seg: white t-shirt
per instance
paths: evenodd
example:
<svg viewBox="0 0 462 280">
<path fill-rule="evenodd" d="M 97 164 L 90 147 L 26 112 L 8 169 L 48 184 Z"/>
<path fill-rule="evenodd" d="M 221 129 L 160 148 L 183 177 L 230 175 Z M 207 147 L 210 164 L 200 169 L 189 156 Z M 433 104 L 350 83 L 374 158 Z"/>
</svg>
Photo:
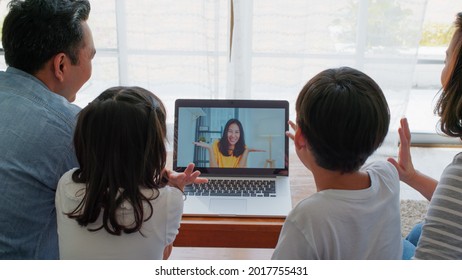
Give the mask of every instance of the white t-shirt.
<svg viewBox="0 0 462 280">
<path fill-rule="evenodd" d="M 394 166 L 387 162 L 376 162 L 364 167 L 371 179 L 371 185 L 368 189 L 356 190 L 340 190 L 330 189 L 318 192 L 300 202 L 289 214 L 284 224 L 275 250 L 271 259 L 361 259 L 402 259 L 402 244 L 400 218 L 399 185 L 399 179 L 398 174 Z"/>
<path fill-rule="evenodd" d="M 71 178 L 74 169 L 64 174 L 59 181 L 56 193 L 56 204 L 60 259 L 162 259 L 165 246 L 173 242 L 178 233 L 183 209 L 183 193 L 176 188 L 169 186 L 159 189 L 159 196 L 151 202 L 153 213 L 150 219 L 144 222 L 140 232 L 128 234 L 123 233 L 119 236 L 109 234 L 104 228 L 97 231 L 89 231 L 88 228 L 96 228 L 102 225 L 102 211 L 96 223 L 82 228 L 75 219 L 71 219 L 65 214 L 74 210 L 81 201 L 86 185 L 73 182 Z M 129 203 L 123 202 L 118 218 L 129 223 L 134 220 L 132 207 Z M 153 190 L 144 189 L 143 192 L 148 198 L 153 194 Z M 148 214 L 149 208 L 147 204 L 144 208 Z"/>
</svg>

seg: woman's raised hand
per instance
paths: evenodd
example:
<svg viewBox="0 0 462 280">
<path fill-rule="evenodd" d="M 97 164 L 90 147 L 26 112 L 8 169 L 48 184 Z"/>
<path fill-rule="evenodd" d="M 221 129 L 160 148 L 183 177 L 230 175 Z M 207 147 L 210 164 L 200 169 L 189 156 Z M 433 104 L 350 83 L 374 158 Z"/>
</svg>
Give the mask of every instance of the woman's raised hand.
<svg viewBox="0 0 462 280">
<path fill-rule="evenodd" d="M 210 146 L 212 145 L 206 142 L 198 141 L 200 142 L 193 142 L 194 145 L 204 148 L 209 149 L 211 149 L 212 146 Z"/>
<path fill-rule="evenodd" d="M 407 119 L 403 117 L 400 121 L 400 127 L 398 130 L 400 141 L 398 156 L 398 162 L 393 158 L 388 158 L 388 161 L 394 165 L 398 171 L 400 180 L 410 185 L 415 178 L 417 174 L 412 162 L 411 154 L 410 149 L 411 135 Z"/>
</svg>

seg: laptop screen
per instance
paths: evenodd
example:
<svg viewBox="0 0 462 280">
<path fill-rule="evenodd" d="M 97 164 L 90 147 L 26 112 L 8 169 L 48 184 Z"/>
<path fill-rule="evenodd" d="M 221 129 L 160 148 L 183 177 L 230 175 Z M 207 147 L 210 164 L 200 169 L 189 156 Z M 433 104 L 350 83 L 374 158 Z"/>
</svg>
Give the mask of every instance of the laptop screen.
<svg viewBox="0 0 462 280">
<path fill-rule="evenodd" d="M 183 171 L 190 162 L 194 163 L 197 169 L 206 174 L 249 175 L 288 175 L 288 138 L 284 135 L 288 128 L 288 102 L 271 100 L 229 100 L 215 99 L 211 100 L 197 99 L 178 99 L 175 104 L 174 156 L 173 161 L 174 170 Z"/>
</svg>

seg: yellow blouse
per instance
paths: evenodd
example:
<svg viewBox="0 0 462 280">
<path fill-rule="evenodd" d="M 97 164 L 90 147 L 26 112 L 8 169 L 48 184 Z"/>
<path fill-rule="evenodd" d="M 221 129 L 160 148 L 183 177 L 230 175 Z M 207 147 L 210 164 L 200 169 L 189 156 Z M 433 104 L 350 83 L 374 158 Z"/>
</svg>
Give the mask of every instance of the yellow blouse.
<svg viewBox="0 0 462 280">
<path fill-rule="evenodd" d="M 215 140 L 213 144 L 213 152 L 217 161 L 219 167 L 224 167 L 233 168 L 238 167 L 239 162 L 242 156 L 241 154 L 239 157 L 233 156 L 224 156 L 220 151 L 218 146 L 219 140 Z"/>
</svg>

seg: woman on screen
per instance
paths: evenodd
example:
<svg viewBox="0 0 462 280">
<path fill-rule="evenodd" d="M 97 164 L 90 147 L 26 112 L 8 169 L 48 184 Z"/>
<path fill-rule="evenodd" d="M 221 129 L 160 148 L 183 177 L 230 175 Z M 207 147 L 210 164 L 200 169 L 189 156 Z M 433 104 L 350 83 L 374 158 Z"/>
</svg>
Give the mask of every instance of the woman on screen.
<svg viewBox="0 0 462 280">
<path fill-rule="evenodd" d="M 263 152 L 266 150 L 260 150 L 249 148 L 245 145 L 244 131 L 240 121 L 236 119 L 229 119 L 225 126 L 221 139 L 215 141 L 211 144 L 204 142 L 192 142 L 197 146 L 205 148 L 209 151 L 210 161 L 210 167 L 228 167 L 232 168 L 239 167 L 247 167 L 247 159 L 250 152 Z"/>
</svg>

